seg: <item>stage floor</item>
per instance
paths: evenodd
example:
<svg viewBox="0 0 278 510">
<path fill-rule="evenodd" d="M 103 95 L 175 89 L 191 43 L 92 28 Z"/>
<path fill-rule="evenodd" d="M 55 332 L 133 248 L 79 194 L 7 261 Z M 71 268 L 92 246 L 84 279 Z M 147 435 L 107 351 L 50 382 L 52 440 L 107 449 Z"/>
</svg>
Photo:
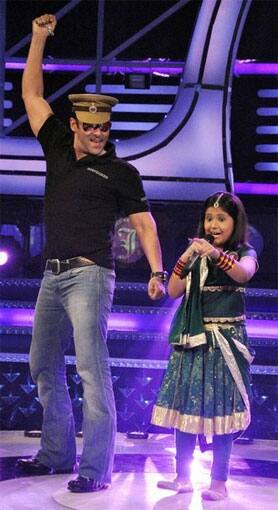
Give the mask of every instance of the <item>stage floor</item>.
<svg viewBox="0 0 278 510">
<path fill-rule="evenodd" d="M 177 494 L 171 491 L 156 488 L 157 481 L 163 479 L 172 479 L 174 475 L 174 443 L 172 434 L 151 434 L 148 439 L 128 439 L 125 434 L 117 433 L 115 464 L 111 489 L 97 493 L 83 494 L 71 494 L 66 488 L 68 480 L 76 475 L 57 475 L 34 477 L 19 477 L 15 471 L 16 458 L 23 456 L 27 457 L 35 454 L 39 444 L 39 438 L 28 438 L 20 431 L 1 431 L 0 436 L 1 442 L 0 457 L 1 465 L 0 474 L 1 510 L 61 510 L 65 509 L 90 510 L 197 510 L 205 509 L 218 510 L 273 510 L 277 508 L 278 494 L 277 474 L 278 456 L 278 441 L 256 440 L 251 444 L 234 444 L 231 462 L 231 474 L 228 482 L 229 498 L 219 502 L 202 502 L 200 495 L 202 489 L 208 486 L 211 457 L 211 451 L 201 452 L 197 446 L 192 467 L 192 480 L 194 488 L 193 494 Z M 81 453 L 82 439 L 77 438 L 78 453 Z"/>
</svg>

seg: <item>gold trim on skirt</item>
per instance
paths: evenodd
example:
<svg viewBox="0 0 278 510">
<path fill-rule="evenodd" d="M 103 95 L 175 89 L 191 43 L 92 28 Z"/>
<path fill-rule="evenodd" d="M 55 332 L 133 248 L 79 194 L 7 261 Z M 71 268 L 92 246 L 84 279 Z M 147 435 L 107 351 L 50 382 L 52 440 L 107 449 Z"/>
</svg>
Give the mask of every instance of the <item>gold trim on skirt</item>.
<svg viewBox="0 0 278 510">
<path fill-rule="evenodd" d="M 176 410 L 170 409 L 155 405 L 153 409 L 151 423 L 162 427 L 171 428 L 175 428 L 183 432 L 195 434 L 203 434 L 206 436 L 228 434 L 245 429 L 249 419 L 248 411 L 236 412 L 229 416 L 218 416 L 211 418 L 205 418 L 200 416 L 188 415 L 182 415 Z"/>
</svg>

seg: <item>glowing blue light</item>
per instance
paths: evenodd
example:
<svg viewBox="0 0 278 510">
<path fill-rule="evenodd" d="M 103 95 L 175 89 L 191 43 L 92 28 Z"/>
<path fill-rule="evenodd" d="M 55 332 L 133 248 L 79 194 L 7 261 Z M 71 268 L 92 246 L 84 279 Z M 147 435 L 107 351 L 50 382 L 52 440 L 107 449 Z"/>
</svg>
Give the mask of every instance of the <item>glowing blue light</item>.
<svg viewBox="0 0 278 510">
<path fill-rule="evenodd" d="M 278 170 L 278 163 L 276 162 L 260 162 L 255 165 L 255 169 L 259 171 L 273 171 L 277 172 Z"/>
<path fill-rule="evenodd" d="M 1 250 L 0 253 L 0 266 L 2 266 L 6 264 L 9 258 L 8 252 L 6 251 Z"/>
<path fill-rule="evenodd" d="M 157 320 L 144 314 L 128 313 L 119 313 L 113 312 L 110 316 L 108 323 L 108 330 L 127 331 L 148 331 L 151 329 L 157 332 L 168 332 L 171 320 L 174 310 L 171 312 L 165 321 L 161 321 L 161 317 L 157 315 Z M 31 327 L 33 323 L 34 313 L 34 309 L 22 308 L 6 308 L 2 307 L 0 310 L 0 324 L 3 326 L 14 326 Z M 275 321 L 271 320 L 265 320 L 261 321 L 252 319 L 246 321 L 247 331 L 250 337 L 263 338 L 277 338 L 277 325 Z"/>
<path fill-rule="evenodd" d="M 256 111 L 257 115 L 262 116 L 277 116 L 278 114 L 278 108 L 274 107 L 266 107 L 264 108 L 258 108 Z"/>
<path fill-rule="evenodd" d="M 265 125 L 267 126 L 258 126 L 256 129 L 256 133 L 259 134 L 278 134 L 278 126 L 269 126 Z"/>
<path fill-rule="evenodd" d="M 259 144 L 261 145 L 256 145 L 255 148 L 256 152 L 263 153 L 277 153 L 278 151 L 278 144 Z"/>
<path fill-rule="evenodd" d="M 163 65 L 156 65 L 155 60 L 152 64 L 151 60 L 146 67 L 143 62 L 139 63 L 135 66 L 133 62 L 128 65 L 117 64 L 111 65 L 104 65 L 101 67 L 102 73 L 123 73 L 127 74 L 134 73 L 152 74 L 156 73 L 160 73 L 168 75 L 180 75 L 183 71 L 183 62 L 170 62 L 170 61 Z M 234 75 L 238 76 L 243 75 L 276 75 L 278 72 L 278 64 L 274 62 L 269 63 L 263 62 L 259 62 L 248 60 L 236 60 L 234 67 Z M 57 71 L 76 72 L 83 72 L 87 70 L 91 67 L 92 63 L 82 63 L 77 61 L 73 63 L 69 63 L 60 61 L 59 63 L 47 63 L 43 64 L 44 71 L 49 72 Z M 5 65 L 5 69 L 24 69 L 26 63 L 21 59 L 13 59 L 11 58 L 6 60 Z"/>
<path fill-rule="evenodd" d="M 257 93 L 258 97 L 270 98 L 274 98 L 278 97 L 278 89 L 259 89 Z"/>
</svg>

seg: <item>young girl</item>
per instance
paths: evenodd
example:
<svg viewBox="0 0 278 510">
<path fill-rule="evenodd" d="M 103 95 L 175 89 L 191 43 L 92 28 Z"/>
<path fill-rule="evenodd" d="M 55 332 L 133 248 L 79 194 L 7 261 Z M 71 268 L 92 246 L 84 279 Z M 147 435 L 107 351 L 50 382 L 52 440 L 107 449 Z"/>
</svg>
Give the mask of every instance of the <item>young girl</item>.
<svg viewBox="0 0 278 510">
<path fill-rule="evenodd" d="M 205 201 L 198 230 L 198 235 L 178 259 L 169 281 L 168 290 L 170 297 L 175 298 L 184 297 L 175 314 L 170 328 L 169 339 L 173 349 L 163 383 L 152 416 L 152 423 L 164 427 L 171 427 L 175 428 L 176 454 L 176 478 L 172 481 L 159 481 L 158 487 L 183 492 L 189 492 L 193 490 L 190 480 L 190 468 L 197 435 L 213 436 L 213 457 L 210 488 L 202 492 L 202 499 L 219 500 L 227 497 L 226 481 L 228 476 L 230 457 L 234 432 L 246 429 L 250 422 L 250 393 L 249 366 L 253 359 L 249 350 L 245 326 L 245 306 L 244 301 L 245 285 L 252 277 L 257 269 L 257 258 L 255 250 L 247 243 L 247 221 L 243 204 L 235 195 L 225 192 L 216 192 Z M 188 275 L 184 278 L 186 265 L 197 253 L 200 257 Z"/>
</svg>

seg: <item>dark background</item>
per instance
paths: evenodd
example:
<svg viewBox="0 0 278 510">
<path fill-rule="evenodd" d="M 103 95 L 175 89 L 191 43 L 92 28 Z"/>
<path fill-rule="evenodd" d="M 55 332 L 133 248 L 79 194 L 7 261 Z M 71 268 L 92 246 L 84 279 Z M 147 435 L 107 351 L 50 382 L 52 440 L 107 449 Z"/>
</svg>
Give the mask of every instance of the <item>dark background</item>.
<svg viewBox="0 0 278 510">
<path fill-rule="evenodd" d="M 274 183 L 277 179 L 276 172 L 256 172 L 253 167 L 260 156 L 254 151 L 257 142 L 256 127 L 258 121 L 256 110 L 259 104 L 257 93 L 258 88 L 277 88 L 277 76 L 240 76 L 233 79 L 231 114 L 231 144 L 235 182 L 257 182 Z M 201 1 L 191 1 L 180 10 L 117 57 L 128 60 L 133 59 L 160 58 L 184 62 Z M 94 59 L 96 55 L 96 34 L 98 1 L 83 1 L 58 22 L 54 40 L 48 42 L 46 56 L 68 59 Z M 277 200 L 270 196 L 244 196 L 240 196 L 245 205 L 253 231 L 252 240 L 261 254 L 260 270 L 251 282 L 254 287 L 274 287 L 277 282 L 277 273 L 275 260 L 277 252 Z M 177 2 L 172 1 L 146 0 L 106 0 L 104 24 L 104 56 Z M 278 1 L 256 0 L 251 3 L 238 50 L 237 59 L 249 59 L 264 62 L 277 62 L 277 35 Z M 197 226 L 200 203 L 176 203 L 152 203 L 152 210 L 157 222 L 163 249 L 166 269 L 170 270 L 188 237 L 192 236 Z M 46 12 L 55 13 L 69 3 L 64 1 L 24 0 L 7 0 L 6 51 L 31 31 L 32 19 Z M 42 199 L 5 196 L 2 223 L 16 223 L 25 232 L 29 225 L 42 222 Z M 120 279 L 146 280 L 149 269 L 144 258 L 130 265 L 118 263 L 117 274 Z M 17 118 L 25 112 L 20 94 L 21 72 L 7 71 L 5 79 L 15 82 L 12 98 Z M 46 96 L 74 77 L 70 73 L 45 73 Z M 41 260 L 29 260 L 25 259 L 25 274 L 39 276 Z M 52 106 L 59 115 L 66 117 L 68 113 L 68 101 L 66 97 L 56 101 Z M 13 132 L 13 136 L 32 136 L 29 126 L 25 124 Z M 124 76 L 118 73 L 108 79 L 123 84 Z M 28 44 L 16 54 L 25 58 L 28 50 Z M 264 160 L 275 160 L 273 155 L 263 155 Z M 179 77 L 173 77 L 167 83 L 178 83 Z M 92 83 L 96 77 L 91 76 L 86 80 Z M 267 137 L 259 142 L 269 142 Z M 78 87 L 84 87 L 82 82 Z"/>
<path fill-rule="evenodd" d="M 189 43 L 195 19 L 202 1 L 192 0 L 180 10 L 120 55 L 128 59 L 164 57 L 173 60 L 183 60 Z M 108 52 L 132 35 L 177 2 L 168 0 L 105 0 L 105 29 L 104 34 L 105 44 L 104 53 Z M 95 56 L 96 44 L 97 8 L 99 3 L 94 0 L 84 0 L 63 18 L 58 25 L 55 37 L 59 40 L 55 45 L 55 57 L 60 58 L 89 59 Z M 251 4 L 238 52 L 238 59 L 254 59 L 264 61 L 275 61 L 277 57 L 277 0 L 254 0 Z M 55 13 L 70 2 L 62 1 L 31 0 L 7 0 L 7 17 L 6 46 L 7 50 L 31 31 L 31 20 L 44 13 Z M 26 47 L 20 51 L 21 56 L 26 55 Z"/>
<path fill-rule="evenodd" d="M 255 162 L 261 158 L 265 161 L 273 161 L 277 159 L 274 154 L 258 155 L 255 151 L 255 143 L 273 143 L 273 139 L 256 135 L 256 126 L 259 121 L 256 112 L 257 106 L 269 106 L 269 100 L 257 99 L 257 88 L 277 88 L 277 76 L 248 76 L 234 77 L 232 90 L 231 109 L 231 144 L 235 181 L 267 182 L 272 183 L 277 181 L 276 172 L 259 172 L 254 170 Z M 120 54 L 117 58 L 123 60 L 155 58 L 184 62 L 201 1 L 192 0 L 181 9 Z M 45 56 L 62 59 L 88 60 L 96 58 L 96 38 L 98 2 L 94 0 L 84 0 L 59 21 L 53 41 L 49 40 Z M 177 1 L 163 0 L 106 0 L 104 14 L 104 56 L 172 6 Z M 277 0 L 253 0 L 246 21 L 238 50 L 237 59 L 242 60 L 249 59 L 264 62 L 277 62 L 278 51 L 277 47 L 278 5 Z M 60 1 L 30 0 L 8 0 L 6 18 L 6 51 L 31 32 L 32 20 L 43 13 L 56 13 L 70 2 Z M 25 113 L 21 97 L 21 72 L 13 71 L 6 71 L 6 80 L 11 80 L 14 84 L 14 90 L 6 96 L 13 101 L 15 112 L 12 117 L 16 118 Z M 73 78 L 77 73 L 45 73 L 45 93 L 46 97 Z M 53 107 L 58 116 L 65 118 L 69 115 L 67 94 L 54 102 Z M 15 136 L 32 136 L 27 122 L 12 132 Z M 164 79 L 153 77 L 153 84 L 179 84 L 179 77 Z M 109 78 L 109 83 L 124 83 L 125 77 L 120 72 L 108 77 L 103 76 L 103 81 Z M 78 84 L 78 89 L 69 92 L 80 92 L 84 85 L 96 81 L 93 74 L 85 81 Z M 15 54 L 19 57 L 27 57 L 28 44 Z M 267 123 L 275 123 L 277 119 L 267 118 Z"/>
</svg>

